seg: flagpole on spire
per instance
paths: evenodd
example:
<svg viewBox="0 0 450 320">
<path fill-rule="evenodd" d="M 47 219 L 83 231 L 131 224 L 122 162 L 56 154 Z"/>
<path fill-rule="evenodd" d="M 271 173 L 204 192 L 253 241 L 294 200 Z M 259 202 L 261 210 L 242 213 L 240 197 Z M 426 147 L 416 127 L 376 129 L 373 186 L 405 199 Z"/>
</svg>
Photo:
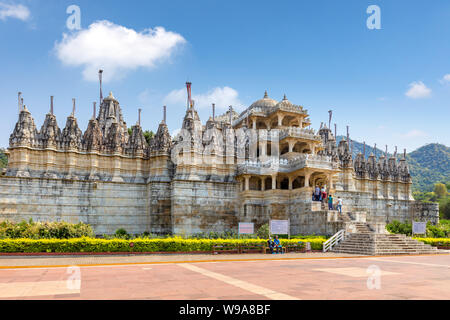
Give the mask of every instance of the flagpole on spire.
<svg viewBox="0 0 450 320">
<path fill-rule="evenodd" d="M 100 106 L 103 100 L 102 87 L 102 78 L 103 70 L 100 69 L 99 72 L 99 76 L 100 92 L 100 104 L 99 104 Z"/>
<path fill-rule="evenodd" d="M 192 83 L 190 82 L 186 82 L 187 91 L 188 95 L 188 102 L 187 100 L 188 105 L 188 109 L 192 107 L 191 93 L 191 89 Z"/>
<path fill-rule="evenodd" d="M 166 123 L 166 117 L 167 107 L 165 106 L 163 106 L 163 121 L 165 125 Z"/>
<path fill-rule="evenodd" d="M 50 114 L 53 115 L 54 113 L 54 96 L 51 96 L 50 99 Z"/>
<path fill-rule="evenodd" d="M 96 115 L 96 102 L 93 102 L 93 118 L 95 121 Z"/>
<path fill-rule="evenodd" d="M 18 110 L 19 114 L 20 114 L 23 108 L 23 105 L 22 92 L 18 92 Z"/>
<path fill-rule="evenodd" d="M 76 102 L 76 99 L 74 98 L 72 99 L 73 105 L 72 116 L 75 117 Z"/>
</svg>

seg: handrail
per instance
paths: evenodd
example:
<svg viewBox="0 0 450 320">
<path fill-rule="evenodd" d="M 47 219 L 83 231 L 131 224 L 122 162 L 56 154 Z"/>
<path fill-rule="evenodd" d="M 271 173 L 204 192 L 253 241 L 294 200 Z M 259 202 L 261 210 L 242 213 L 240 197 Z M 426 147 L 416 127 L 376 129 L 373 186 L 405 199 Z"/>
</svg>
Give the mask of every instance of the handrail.
<svg viewBox="0 0 450 320">
<path fill-rule="evenodd" d="M 338 232 L 332 237 L 325 242 L 324 241 L 323 248 L 323 252 L 331 251 L 333 247 L 337 245 L 342 241 L 344 240 L 346 235 L 346 231 L 345 230 L 341 230 Z"/>
</svg>

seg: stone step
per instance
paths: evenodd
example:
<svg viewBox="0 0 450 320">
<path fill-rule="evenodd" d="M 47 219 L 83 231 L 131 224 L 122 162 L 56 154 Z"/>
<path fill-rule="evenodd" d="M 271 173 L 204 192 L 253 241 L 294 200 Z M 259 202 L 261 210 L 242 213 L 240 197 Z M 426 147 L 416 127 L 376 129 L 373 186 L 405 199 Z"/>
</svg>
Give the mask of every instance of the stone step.
<svg viewBox="0 0 450 320">
<path fill-rule="evenodd" d="M 394 255 L 403 254 L 407 255 L 416 254 L 436 254 L 441 252 L 436 248 L 411 238 L 404 235 L 390 234 L 377 234 L 371 231 L 368 225 L 360 222 L 353 223 L 353 224 L 357 232 L 348 234 L 346 239 L 332 249 L 333 252 L 366 255 Z"/>
</svg>

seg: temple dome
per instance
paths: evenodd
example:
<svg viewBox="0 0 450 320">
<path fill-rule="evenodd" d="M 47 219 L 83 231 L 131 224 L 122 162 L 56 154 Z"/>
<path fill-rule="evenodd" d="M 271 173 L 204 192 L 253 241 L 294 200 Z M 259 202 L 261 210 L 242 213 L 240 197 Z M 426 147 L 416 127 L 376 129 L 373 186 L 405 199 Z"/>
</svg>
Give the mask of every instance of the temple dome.
<svg viewBox="0 0 450 320">
<path fill-rule="evenodd" d="M 277 105 L 277 101 L 272 99 L 268 97 L 267 91 L 266 91 L 263 99 L 258 100 L 253 103 L 249 108 L 250 109 L 260 108 L 265 109 L 271 108 Z"/>
</svg>

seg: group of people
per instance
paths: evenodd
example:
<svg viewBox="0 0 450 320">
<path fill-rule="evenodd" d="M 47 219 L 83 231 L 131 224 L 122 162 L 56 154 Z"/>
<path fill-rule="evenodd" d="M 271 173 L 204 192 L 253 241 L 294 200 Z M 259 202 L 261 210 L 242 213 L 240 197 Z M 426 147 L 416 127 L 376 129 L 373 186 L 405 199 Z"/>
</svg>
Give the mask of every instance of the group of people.
<svg viewBox="0 0 450 320">
<path fill-rule="evenodd" d="M 276 250 L 276 254 L 280 253 L 282 254 L 283 252 L 281 243 L 277 236 L 276 235 L 274 241 L 269 235 L 269 240 L 267 241 L 269 249 L 270 249 L 271 253 L 271 254 L 275 254 L 274 250 L 275 252 Z"/>
<path fill-rule="evenodd" d="M 328 202 L 328 209 L 333 211 L 334 207 L 334 200 L 332 194 L 328 195 L 325 188 L 320 189 L 319 186 L 316 186 L 313 193 L 312 198 L 313 201 Z M 342 213 L 342 207 L 343 203 L 342 198 L 338 197 L 336 205 L 336 209 L 341 213 Z"/>
</svg>

